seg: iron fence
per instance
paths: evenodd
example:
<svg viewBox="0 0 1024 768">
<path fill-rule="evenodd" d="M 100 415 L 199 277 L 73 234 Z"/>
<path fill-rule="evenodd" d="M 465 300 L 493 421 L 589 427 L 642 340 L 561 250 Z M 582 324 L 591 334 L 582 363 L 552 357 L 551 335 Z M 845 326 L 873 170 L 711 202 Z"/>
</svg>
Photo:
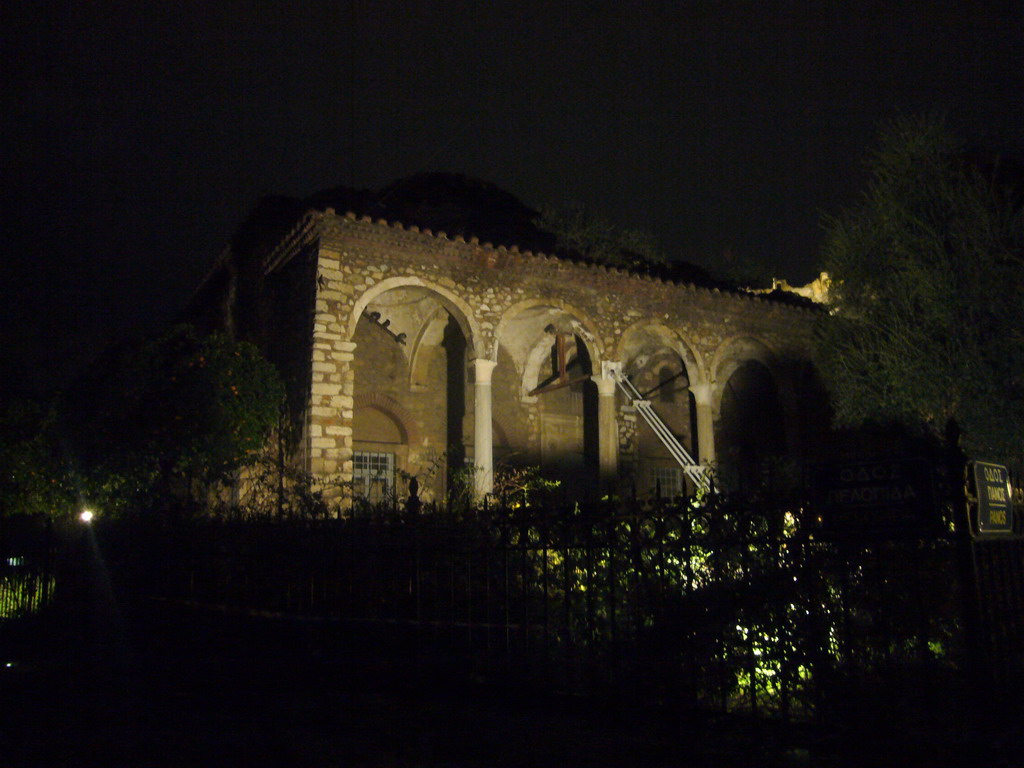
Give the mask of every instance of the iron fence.
<svg viewBox="0 0 1024 768">
<path fill-rule="evenodd" d="M 236 520 L 204 518 L 171 528 L 142 527 L 117 539 L 128 582 L 148 595 L 244 612 L 332 621 L 379 638 L 383 631 L 402 639 L 410 653 L 441 649 L 458 656 L 477 679 L 496 679 L 572 692 L 635 694 L 643 699 L 803 718 L 836 706 L 830 692 L 842 690 L 845 706 L 863 689 L 888 685 L 893 676 L 911 670 L 918 676 L 942 675 L 959 668 L 963 659 L 960 583 L 951 539 L 931 537 L 880 541 L 824 541 L 796 506 L 722 503 L 702 508 L 665 508 L 641 511 L 599 505 L 592 507 L 493 509 L 472 513 L 372 514 L 341 520 Z"/>
<path fill-rule="evenodd" d="M 8 622 L 37 615 L 53 600 L 55 592 L 55 567 L 58 560 L 58 547 L 63 538 L 55 535 L 53 521 L 40 517 L 4 518 L 0 531 L 0 622 Z"/>
</svg>

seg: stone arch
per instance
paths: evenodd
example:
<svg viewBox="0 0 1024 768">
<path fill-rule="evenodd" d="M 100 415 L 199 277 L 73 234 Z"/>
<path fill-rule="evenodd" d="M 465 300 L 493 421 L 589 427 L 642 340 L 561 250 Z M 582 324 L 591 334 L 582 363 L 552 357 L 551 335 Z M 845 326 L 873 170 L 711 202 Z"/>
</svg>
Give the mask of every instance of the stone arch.
<svg viewBox="0 0 1024 768">
<path fill-rule="evenodd" d="M 406 444 L 413 446 L 418 445 L 422 440 L 414 417 L 406 408 L 392 398 L 382 393 L 374 392 L 358 395 L 353 400 L 353 412 L 365 408 L 375 408 L 392 417 L 402 431 Z"/>
<path fill-rule="evenodd" d="M 719 430 L 718 456 L 719 478 L 723 487 L 729 490 L 752 490 L 767 467 L 766 460 L 786 454 L 786 438 L 790 431 L 776 377 L 763 361 L 749 356 L 726 369 L 730 372 L 720 381 Z"/>
<path fill-rule="evenodd" d="M 440 303 L 445 307 L 461 328 L 475 357 L 483 357 L 485 346 L 478 322 L 469 304 L 455 293 L 443 287 L 412 275 L 384 279 L 370 287 L 357 298 L 347 324 L 349 339 L 353 335 L 360 318 L 373 299 L 389 291 L 401 288 L 419 287 L 435 295 Z"/>
<path fill-rule="evenodd" d="M 551 337 L 540 337 L 532 346 L 525 362 L 521 382 L 521 395 L 525 403 L 532 397 L 527 394 L 540 383 L 540 371 L 550 352 L 552 344 Z M 585 349 L 590 359 L 592 370 L 597 374 L 600 370 L 599 358 L 596 358 L 590 348 Z M 584 340 L 584 347 L 587 347 L 586 340 Z"/>
<path fill-rule="evenodd" d="M 714 403 L 716 411 L 720 408 L 723 389 L 731 376 L 741 365 L 749 361 L 756 361 L 765 367 L 778 388 L 779 384 L 775 366 L 776 354 L 764 341 L 748 335 L 736 335 L 725 340 L 717 348 L 710 367 L 710 380 L 714 387 Z"/>
<path fill-rule="evenodd" d="M 679 332 L 651 317 L 631 323 L 617 339 L 616 354 L 622 368 L 668 429 L 694 458 L 699 454 L 700 445 L 693 388 L 708 380 L 703 360 L 694 348 Z M 684 473 L 670 450 L 643 419 L 636 419 L 620 426 L 619 443 L 621 454 L 628 466 L 632 485 L 639 496 L 661 495 L 671 497 L 686 493 L 688 484 Z"/>
<path fill-rule="evenodd" d="M 495 330 L 492 347 L 489 351 L 490 358 L 497 363 L 498 347 L 504 334 L 508 331 L 509 325 L 519 316 L 531 309 L 549 307 L 559 310 L 573 319 L 576 331 L 587 345 L 593 362 L 599 369 L 601 361 L 605 359 L 605 350 L 599 333 L 595 325 L 584 312 L 573 305 L 560 299 L 539 297 L 523 300 L 514 304 L 503 312 Z"/>
<path fill-rule="evenodd" d="M 599 403 L 594 374 L 600 372 L 605 350 L 595 323 L 579 308 L 559 299 L 533 297 L 517 303 L 504 312 L 497 326 L 493 356 L 513 364 L 517 372 L 512 394 L 523 414 L 528 417 L 528 449 L 546 472 L 557 473 L 568 492 L 584 496 L 596 492 L 595 477 L 600 463 Z M 549 381 L 553 386 L 534 396 L 529 394 L 551 375 L 558 377 L 560 364 L 555 362 L 555 350 L 560 347 L 559 337 L 566 343 L 568 381 Z M 510 405 L 498 403 L 500 407 L 511 410 Z"/>
<path fill-rule="evenodd" d="M 640 333 L 648 333 L 651 338 L 660 342 L 666 348 L 678 354 L 686 369 L 689 380 L 692 384 L 703 383 L 709 380 L 703 359 L 694 347 L 676 331 L 656 321 L 648 319 L 638 321 L 630 325 L 620 336 L 615 350 L 616 360 L 625 364 L 629 355 L 629 345 Z"/>
<path fill-rule="evenodd" d="M 495 331 L 494 342 L 490 358 L 497 363 L 499 348 L 514 321 L 531 310 L 541 310 L 547 308 L 562 315 L 562 320 L 567 320 L 573 335 L 582 341 L 594 372 L 599 372 L 601 363 L 605 356 L 604 347 L 596 327 L 586 314 L 573 305 L 558 299 L 532 298 L 515 303 L 503 313 Z M 538 331 L 550 323 L 550 318 L 538 319 L 530 337 L 521 347 L 518 358 L 510 343 L 504 342 L 511 353 L 514 365 L 521 366 L 520 389 L 523 396 L 536 386 L 540 368 L 544 358 L 544 349 L 550 346 L 550 337 Z"/>
</svg>

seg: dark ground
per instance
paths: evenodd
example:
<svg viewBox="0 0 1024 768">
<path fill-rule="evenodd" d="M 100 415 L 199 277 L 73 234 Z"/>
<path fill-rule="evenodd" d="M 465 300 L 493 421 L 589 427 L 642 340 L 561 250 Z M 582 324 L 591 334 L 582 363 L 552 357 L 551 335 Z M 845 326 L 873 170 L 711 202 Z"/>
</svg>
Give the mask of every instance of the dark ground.
<svg viewBox="0 0 1024 768">
<path fill-rule="evenodd" d="M 936 701 L 933 691 L 908 689 L 902 711 L 881 716 L 870 708 L 851 709 L 828 725 L 782 723 L 647 704 L 619 693 L 583 698 L 531 691 L 512 685 L 484 685 L 474 679 L 464 658 L 415 651 L 425 643 L 397 642 L 394 627 L 371 635 L 372 628 L 235 615 L 153 602 L 129 603 L 115 595 L 131 591 L 112 587 L 103 562 L 94 560 L 48 610 L 30 619 L 0 621 L 0 768 L 52 767 L 311 766 L 502 768 L 506 766 L 823 766 L 1024 766 L 1024 743 L 1018 718 L 1005 709 L 984 717 L 964 700 Z"/>
<path fill-rule="evenodd" d="M 5 712 L 0 730 L 4 766 L 354 766 L 758 766 L 1023 765 L 1020 738 L 1002 728 L 986 734 L 965 724 L 901 723 L 899 727 L 853 722 L 844 731 L 636 706 L 620 700 L 587 701 L 552 695 L 541 696 L 465 683 L 438 685 L 437 678 L 459 679 L 459 670 L 438 659 L 397 658 L 380 648 L 347 641 L 336 629 L 150 607 L 122 622 L 107 612 L 85 616 L 44 618 L 13 637 L 7 632 L 2 684 Z"/>
</svg>

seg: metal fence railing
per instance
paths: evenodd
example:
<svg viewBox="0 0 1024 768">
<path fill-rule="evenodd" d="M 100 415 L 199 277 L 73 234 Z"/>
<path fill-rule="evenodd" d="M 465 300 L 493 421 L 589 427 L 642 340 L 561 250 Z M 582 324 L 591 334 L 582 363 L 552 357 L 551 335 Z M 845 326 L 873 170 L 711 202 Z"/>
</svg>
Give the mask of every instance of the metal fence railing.
<svg viewBox="0 0 1024 768">
<path fill-rule="evenodd" d="M 797 509 L 721 503 L 699 509 L 684 507 L 632 513 L 609 507 L 500 510 L 458 515 L 390 513 L 338 520 L 194 520 L 175 529 L 135 531 L 117 562 L 137 574 L 126 580 L 151 596 L 249 612 L 345 622 L 372 637 L 401 637 L 417 654 L 428 647 L 460 655 L 477 675 L 570 691 L 629 690 L 649 701 L 673 701 L 714 708 L 803 717 L 833 706 L 824 692 L 874 686 L 903 668 L 940 675 L 959 668 L 964 653 L 960 588 L 952 540 L 940 537 L 858 542 L 820 540 Z"/>
<path fill-rule="evenodd" d="M 55 590 L 55 568 L 57 561 L 58 539 L 55 535 L 52 522 L 44 518 L 30 517 L 4 518 L 0 527 L 0 622 L 7 622 L 38 614 L 53 601 Z"/>
</svg>

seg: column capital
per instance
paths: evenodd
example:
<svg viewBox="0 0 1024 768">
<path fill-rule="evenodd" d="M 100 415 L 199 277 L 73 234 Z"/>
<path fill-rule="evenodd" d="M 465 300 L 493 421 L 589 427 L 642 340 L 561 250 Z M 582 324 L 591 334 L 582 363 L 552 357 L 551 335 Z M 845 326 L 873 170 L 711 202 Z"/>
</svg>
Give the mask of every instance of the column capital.
<svg viewBox="0 0 1024 768">
<path fill-rule="evenodd" d="M 689 385 L 689 391 L 693 394 L 696 405 L 701 405 L 708 406 L 712 405 L 712 400 L 714 385 L 710 382 L 704 382 Z"/>
<path fill-rule="evenodd" d="M 590 379 L 596 384 L 599 396 L 605 397 L 610 396 L 614 396 L 616 391 L 616 382 L 613 378 L 594 375 Z"/>
<path fill-rule="evenodd" d="M 474 382 L 477 384 L 490 384 L 493 371 L 497 363 L 489 358 L 477 358 L 471 361 L 475 373 Z"/>
</svg>

